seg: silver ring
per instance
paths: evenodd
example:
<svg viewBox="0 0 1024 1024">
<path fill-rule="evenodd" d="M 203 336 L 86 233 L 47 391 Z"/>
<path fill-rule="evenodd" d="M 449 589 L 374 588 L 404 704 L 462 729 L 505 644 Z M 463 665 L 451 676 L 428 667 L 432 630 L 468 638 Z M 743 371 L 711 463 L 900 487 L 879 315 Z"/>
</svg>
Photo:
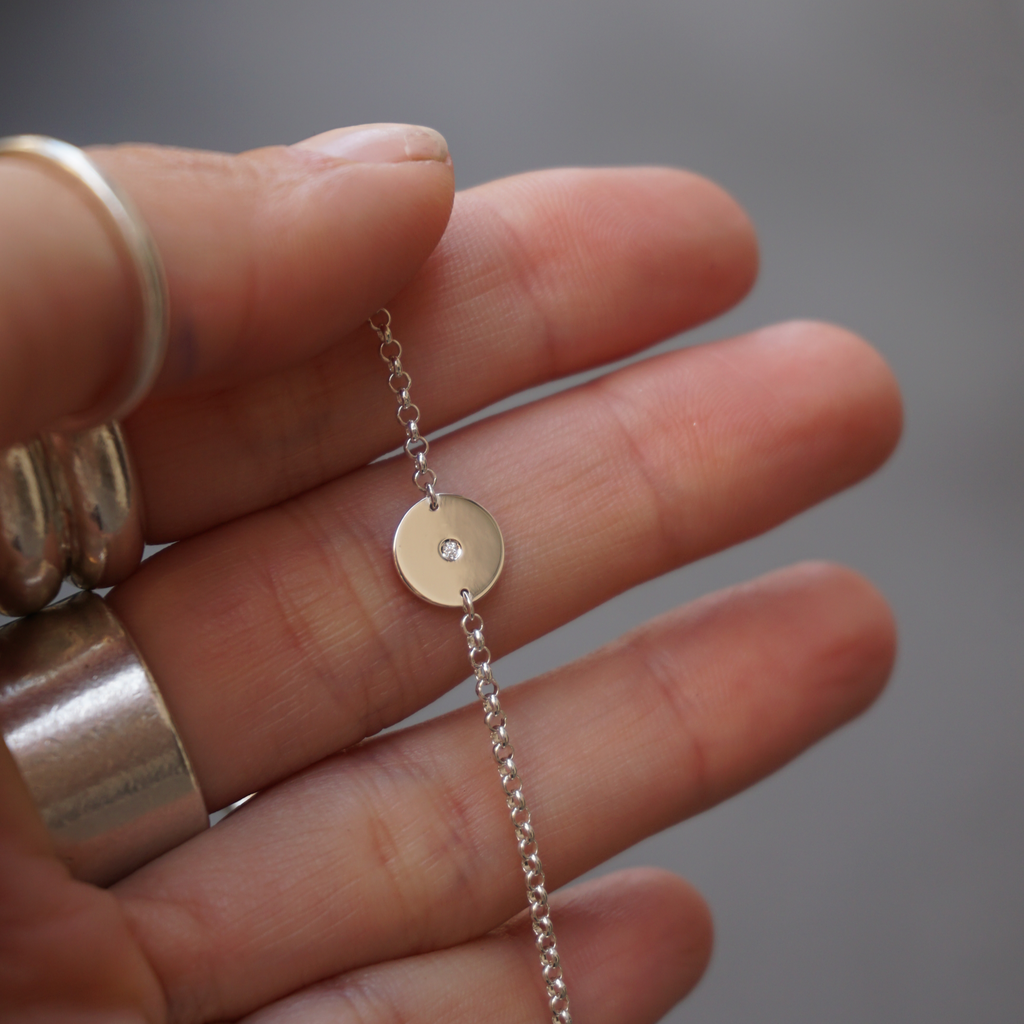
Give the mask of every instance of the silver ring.
<svg viewBox="0 0 1024 1024">
<path fill-rule="evenodd" d="M 54 841 L 57 854 L 66 862 L 75 878 L 106 886 L 209 827 L 205 803 L 187 756 L 153 678 L 127 632 L 105 602 L 88 591 L 0 629 L 0 732 Z"/>
<path fill-rule="evenodd" d="M 66 517 L 49 471 L 46 449 L 41 438 L 13 445 L 0 453 L 0 613 L 12 616 L 30 614 L 46 605 L 57 595 L 67 570 L 69 546 Z"/>
<path fill-rule="evenodd" d="M 137 346 L 135 365 L 127 368 L 124 380 L 109 417 L 123 418 L 141 401 L 153 383 L 161 367 L 166 350 L 169 326 L 169 306 L 166 279 L 161 259 L 148 229 L 131 202 L 99 169 L 82 150 L 73 145 L 50 137 L 34 135 L 19 135 L 0 138 L 0 156 L 11 155 L 32 158 L 62 170 L 87 190 L 87 194 L 108 216 L 131 263 L 140 288 L 142 304 L 142 328 Z"/>
<path fill-rule="evenodd" d="M 13 616 L 31 614 L 48 604 L 57 594 L 67 572 L 79 587 L 88 589 L 115 585 L 129 576 L 140 563 L 144 548 L 142 510 L 129 451 L 118 423 L 110 422 L 87 430 L 64 434 L 53 434 L 0 451 L 0 613 Z"/>
<path fill-rule="evenodd" d="M 68 571 L 73 582 L 82 589 L 109 587 L 125 580 L 139 566 L 144 550 L 144 530 L 135 474 L 126 441 L 118 422 L 112 421 L 87 430 L 64 434 L 51 433 L 43 436 L 51 478 L 64 512 L 65 532 L 68 537 Z"/>
</svg>

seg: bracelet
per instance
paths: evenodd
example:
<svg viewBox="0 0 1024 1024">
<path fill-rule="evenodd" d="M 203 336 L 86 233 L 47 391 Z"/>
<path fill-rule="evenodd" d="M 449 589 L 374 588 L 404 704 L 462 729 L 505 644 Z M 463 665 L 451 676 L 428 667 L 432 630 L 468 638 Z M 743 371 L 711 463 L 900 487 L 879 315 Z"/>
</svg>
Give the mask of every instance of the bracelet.
<svg viewBox="0 0 1024 1024">
<path fill-rule="evenodd" d="M 532 924 L 549 1002 L 552 1024 L 572 1024 L 567 989 L 563 977 L 541 859 L 514 754 L 484 634 L 484 622 L 474 606 L 496 583 L 504 564 L 504 541 L 495 519 L 477 503 L 458 495 L 436 492 L 436 475 L 425 460 L 430 446 L 419 430 L 420 411 L 410 397 L 411 378 L 401 362 L 402 347 L 390 332 L 391 314 L 384 308 L 368 320 L 380 342 L 379 355 L 389 368 L 388 384 L 398 403 L 396 415 L 406 434 L 404 450 L 414 464 L 413 482 L 426 496 L 411 507 L 400 521 L 393 540 L 393 555 L 398 574 L 414 594 L 431 604 L 462 609 L 461 625 L 465 638 L 477 696 L 482 706 L 501 783 L 518 844 Z"/>
</svg>

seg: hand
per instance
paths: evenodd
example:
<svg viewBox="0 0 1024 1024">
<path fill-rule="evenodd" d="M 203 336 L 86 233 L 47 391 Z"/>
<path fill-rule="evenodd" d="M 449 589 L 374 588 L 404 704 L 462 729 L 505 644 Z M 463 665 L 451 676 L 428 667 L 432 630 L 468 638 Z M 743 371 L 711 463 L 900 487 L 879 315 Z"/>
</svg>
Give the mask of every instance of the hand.
<svg viewBox="0 0 1024 1024">
<path fill-rule="evenodd" d="M 436 430 L 519 390 L 632 354 L 726 310 L 750 289 L 757 265 L 753 229 L 733 201 L 704 179 L 669 169 L 563 170 L 517 176 L 454 195 L 450 160 L 432 134 L 328 133 L 312 143 L 230 156 L 145 147 L 94 150 L 94 157 L 136 201 L 166 261 L 173 309 L 170 355 L 153 394 L 124 425 L 138 465 L 150 542 L 176 541 L 109 596 L 157 678 L 212 810 L 259 790 L 238 813 L 105 891 L 69 879 L 4 749 L 0 755 L 0 1009 L 45 1021 L 328 1021 L 549 1021 L 524 905 L 523 875 L 478 706 L 368 741 L 462 680 L 468 674 L 457 612 L 427 606 L 404 589 L 390 558 L 390 536 L 417 493 L 405 457 L 369 464 L 403 439 L 367 315 L 388 305 L 426 430 Z M 584 385 L 468 426 L 435 443 L 429 456 L 443 489 L 466 494 L 493 512 L 507 539 L 505 575 L 480 606 L 497 657 L 645 580 L 764 531 L 871 473 L 893 449 L 901 426 L 898 390 L 883 360 L 860 339 L 836 327 L 800 322 L 646 359 Z M 749 786 L 864 709 L 881 690 L 893 662 L 894 628 L 884 601 L 863 579 L 840 567 L 804 564 L 668 613 L 580 662 L 503 693 L 550 886 L 560 886 L 637 841 Z M 35 166 L 7 159 L 0 169 L 0 442 L 7 444 L 95 404 L 131 338 L 132 293 L 101 224 L 73 192 Z M 639 1024 L 657 1019 L 695 984 L 710 954 L 709 912 L 693 889 L 667 873 L 632 870 L 572 889 L 551 900 L 575 1018 L 588 1024 Z"/>
</svg>

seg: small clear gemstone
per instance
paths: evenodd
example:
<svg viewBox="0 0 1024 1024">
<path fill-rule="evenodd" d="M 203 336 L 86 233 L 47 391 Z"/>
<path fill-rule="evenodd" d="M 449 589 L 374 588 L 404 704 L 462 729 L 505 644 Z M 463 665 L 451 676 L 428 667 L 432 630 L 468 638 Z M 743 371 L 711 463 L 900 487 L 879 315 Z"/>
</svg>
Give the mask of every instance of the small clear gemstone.
<svg viewBox="0 0 1024 1024">
<path fill-rule="evenodd" d="M 444 561 L 453 562 L 459 559 L 463 553 L 463 549 L 459 541 L 449 538 L 442 541 L 439 547 L 439 552 Z"/>
</svg>

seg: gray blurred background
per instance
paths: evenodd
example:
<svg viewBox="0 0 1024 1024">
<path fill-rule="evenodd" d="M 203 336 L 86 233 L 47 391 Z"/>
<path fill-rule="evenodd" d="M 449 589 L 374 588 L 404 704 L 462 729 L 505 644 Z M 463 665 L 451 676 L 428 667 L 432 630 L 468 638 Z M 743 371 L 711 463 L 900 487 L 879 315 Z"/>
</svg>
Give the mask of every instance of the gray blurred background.
<svg viewBox="0 0 1024 1024">
<path fill-rule="evenodd" d="M 765 269 L 756 293 L 725 320 L 672 344 L 683 344 L 798 315 L 840 321 L 869 337 L 895 366 L 907 400 L 907 435 L 893 462 L 876 478 L 756 541 L 639 588 L 506 660 L 501 677 L 511 682 L 576 656 L 653 614 L 712 589 L 800 558 L 845 560 L 878 582 L 897 610 L 903 636 L 899 666 L 890 692 L 872 712 L 754 790 L 627 853 L 614 864 L 657 863 L 687 875 L 708 895 L 717 919 L 717 954 L 702 986 L 667 1019 L 676 1022 L 1003 1022 L 1024 1020 L 1024 703 L 1021 644 L 1024 487 L 1024 0 L 555 0 L 398 2 L 91 2 L 5 4 L 1 13 L 0 132 L 40 131 L 78 142 L 141 140 L 229 150 L 290 141 L 342 124 L 392 120 L 431 124 L 448 136 L 461 187 L 526 169 L 563 164 L 663 163 L 688 166 L 719 180 L 745 204 L 760 228 Z"/>
</svg>

